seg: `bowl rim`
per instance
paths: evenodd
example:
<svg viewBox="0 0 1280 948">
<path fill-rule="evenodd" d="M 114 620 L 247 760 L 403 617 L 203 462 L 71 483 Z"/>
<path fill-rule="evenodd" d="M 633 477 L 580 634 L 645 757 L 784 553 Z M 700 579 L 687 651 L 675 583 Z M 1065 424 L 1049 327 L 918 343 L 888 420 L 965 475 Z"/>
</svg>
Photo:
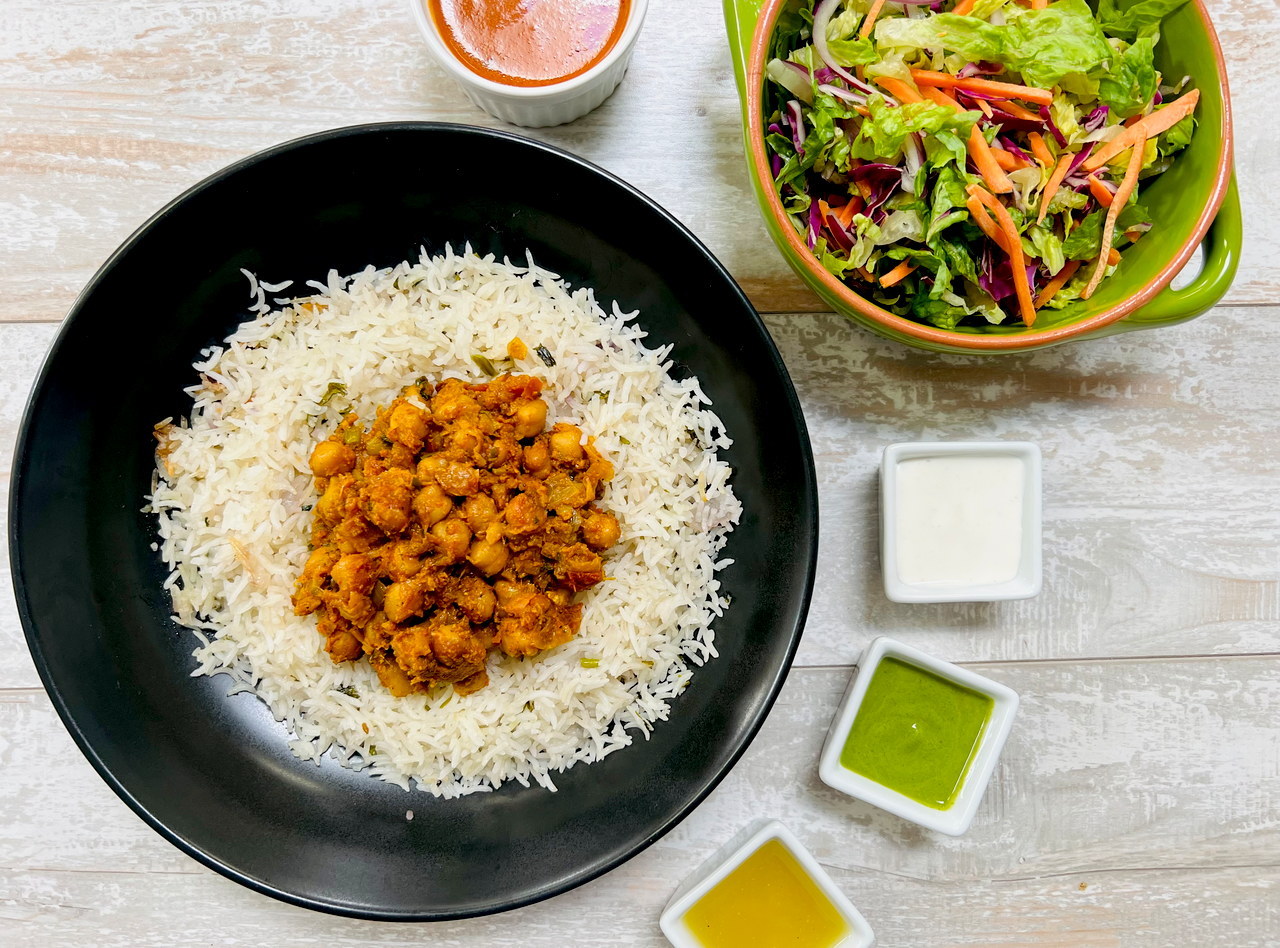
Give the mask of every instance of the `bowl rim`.
<svg viewBox="0 0 1280 948">
<path fill-rule="evenodd" d="M 162 838 L 208 869 L 257 893 L 291 905 L 331 915 L 380 922 L 434 922 L 489 916 L 545 901 L 600 878 L 639 855 L 684 821 L 713 792 L 752 746 L 787 682 L 807 622 L 816 578 L 820 513 L 816 474 L 808 429 L 795 385 L 762 318 L 727 268 L 695 233 L 647 193 L 599 165 L 563 148 L 509 130 L 438 121 L 389 121 L 335 127 L 295 137 L 262 148 L 218 168 L 161 205 L 112 250 L 75 297 L 47 349 L 25 401 L 14 447 L 13 470 L 7 497 L 7 541 L 16 611 L 24 640 L 49 701 L 77 748 L 100 778 L 131 811 Z M 411 911 L 339 901 L 278 886 L 269 879 L 255 876 L 202 841 L 185 837 L 152 812 L 107 762 L 79 724 L 68 691 L 59 685 L 41 646 L 41 633 L 26 585 L 28 565 L 23 541 L 25 510 L 22 500 L 30 476 L 26 462 L 34 432 L 37 406 L 48 385 L 58 354 L 67 346 L 88 301 L 97 288 L 155 225 L 193 198 L 250 167 L 290 151 L 344 138 L 404 132 L 440 132 L 506 139 L 555 156 L 632 195 L 685 236 L 724 279 L 758 331 L 785 383 L 783 394 L 797 426 L 803 475 L 797 515 L 809 528 L 808 542 L 800 541 L 807 567 L 795 612 L 782 627 L 790 639 L 777 666 L 764 677 L 764 696 L 743 730 L 742 738 L 717 772 L 710 774 L 680 806 L 668 813 L 655 830 L 612 854 L 540 888 L 532 886 L 518 895 L 478 909 Z"/>
<path fill-rule="evenodd" d="M 1152 279 L 1136 293 L 1093 316 L 1043 330 L 1034 329 L 1010 335 L 981 335 L 944 330 L 897 315 L 862 297 L 819 264 L 793 227 L 778 197 L 764 146 L 762 98 L 766 53 L 776 20 L 787 0 L 763 0 L 751 41 L 745 83 L 748 161 L 752 174 L 765 197 L 765 209 L 795 255 L 793 263 L 804 267 L 806 274 L 871 323 L 880 333 L 901 333 L 915 341 L 980 352 L 1014 351 L 1040 347 L 1090 333 L 1117 321 L 1145 306 L 1167 287 L 1199 247 L 1224 200 L 1231 179 L 1234 146 L 1231 105 L 1224 54 L 1203 0 L 1191 0 L 1201 19 L 1214 56 L 1222 101 L 1221 149 L 1209 201 L 1205 204 L 1188 238 Z"/>
<path fill-rule="evenodd" d="M 630 0 L 626 23 L 612 48 L 596 63 L 578 75 L 541 85 L 525 86 L 505 84 L 487 78 L 473 71 L 455 57 L 443 40 L 434 16 L 428 9 L 429 0 L 408 0 L 424 40 L 437 62 L 457 81 L 482 91 L 517 101 L 535 102 L 566 98 L 597 82 L 620 59 L 624 57 L 637 39 L 647 11 L 648 0 Z"/>
</svg>

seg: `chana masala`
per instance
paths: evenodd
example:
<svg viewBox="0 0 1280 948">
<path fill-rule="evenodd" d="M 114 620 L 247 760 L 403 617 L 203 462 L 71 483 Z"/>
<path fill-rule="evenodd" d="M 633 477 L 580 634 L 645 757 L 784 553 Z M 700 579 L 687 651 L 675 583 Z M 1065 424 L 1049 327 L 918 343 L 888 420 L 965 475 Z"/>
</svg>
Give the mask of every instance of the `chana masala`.
<svg viewBox="0 0 1280 948">
<path fill-rule="evenodd" d="M 317 614 L 317 628 L 334 663 L 367 659 L 388 691 L 400 697 L 449 682 L 465 695 L 488 684 L 485 666 L 491 648 L 526 658 L 569 641 L 580 629 L 582 606 L 574 596 L 605 579 L 602 555 L 620 539 L 617 517 L 595 505 L 615 470 L 577 426 L 559 422 L 546 430 L 548 407 L 537 377 L 504 374 L 480 384 L 449 378 L 433 386 L 424 379 L 404 388 L 366 430 L 353 412 L 310 455 L 318 498 L 313 510 L 310 554 L 294 589 L 293 604 L 297 615 Z"/>
</svg>

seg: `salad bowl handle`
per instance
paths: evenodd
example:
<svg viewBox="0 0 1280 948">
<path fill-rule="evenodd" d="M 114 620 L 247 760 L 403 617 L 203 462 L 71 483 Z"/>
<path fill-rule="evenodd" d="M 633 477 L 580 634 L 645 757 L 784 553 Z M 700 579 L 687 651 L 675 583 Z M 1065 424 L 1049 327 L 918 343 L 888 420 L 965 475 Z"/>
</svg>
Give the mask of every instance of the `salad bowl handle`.
<svg viewBox="0 0 1280 948">
<path fill-rule="evenodd" d="M 1216 305 L 1229 289 L 1237 269 L 1242 245 L 1242 215 L 1236 182 L 1233 174 L 1223 202 L 1201 244 L 1204 255 L 1202 269 L 1189 285 L 1179 289 L 1168 287 L 1145 306 L 1116 324 L 1118 329 L 1141 329 L 1173 324 L 1194 318 Z"/>
<path fill-rule="evenodd" d="M 736 84 L 741 104 L 745 114 L 747 97 L 746 92 L 746 77 L 753 35 L 760 13 L 763 0 L 724 0 L 723 5 L 724 15 Z"/>
</svg>

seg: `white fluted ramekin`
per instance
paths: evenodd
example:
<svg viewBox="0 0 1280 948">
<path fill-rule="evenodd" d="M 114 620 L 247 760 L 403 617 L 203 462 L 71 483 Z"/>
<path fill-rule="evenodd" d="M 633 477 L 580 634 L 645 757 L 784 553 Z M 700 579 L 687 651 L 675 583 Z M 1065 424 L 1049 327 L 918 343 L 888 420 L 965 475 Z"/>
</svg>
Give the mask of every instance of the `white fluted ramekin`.
<svg viewBox="0 0 1280 948">
<path fill-rule="evenodd" d="M 585 72 L 557 83 L 540 86 L 518 86 L 502 84 L 485 78 L 473 72 L 453 56 L 444 42 L 424 0 L 410 0 L 411 8 L 431 54 L 460 85 L 474 104 L 500 120 L 526 127 L 546 127 L 571 122 L 598 107 L 616 90 L 626 72 L 647 8 L 648 0 L 631 0 L 627 21 L 617 42 L 607 55 Z"/>
</svg>

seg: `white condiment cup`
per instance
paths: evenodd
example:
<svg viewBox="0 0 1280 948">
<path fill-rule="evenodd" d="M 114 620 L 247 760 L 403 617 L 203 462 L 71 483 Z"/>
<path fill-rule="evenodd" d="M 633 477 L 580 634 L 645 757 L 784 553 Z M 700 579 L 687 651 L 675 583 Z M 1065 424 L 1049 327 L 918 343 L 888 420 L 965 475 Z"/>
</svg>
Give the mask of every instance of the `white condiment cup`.
<svg viewBox="0 0 1280 948">
<path fill-rule="evenodd" d="M 660 927 L 669 942 L 676 948 L 703 948 L 703 944 L 685 924 L 684 917 L 707 893 L 770 840 L 776 839 L 788 850 L 844 919 L 849 933 L 831 948 L 871 948 L 875 943 L 874 933 L 865 919 L 793 833 L 775 819 L 750 824 L 707 859 L 682 884 L 666 905 L 660 919 Z"/>
<path fill-rule="evenodd" d="M 881 503 L 880 507 L 881 561 L 885 595 L 892 601 L 906 603 L 996 601 L 1029 598 L 1039 594 L 1042 584 L 1042 465 L 1040 449 L 1033 442 L 917 442 L 892 444 L 885 449 L 881 466 Z M 901 463 L 915 459 L 937 457 L 1013 457 L 1022 460 L 1021 547 L 1016 575 L 1006 581 L 986 583 L 952 582 L 908 582 L 901 574 L 899 555 L 902 538 L 898 534 L 900 495 L 898 476 Z"/>
<path fill-rule="evenodd" d="M 615 91 L 627 69 L 647 8 L 648 0 L 631 0 L 627 20 L 615 45 L 600 61 L 583 73 L 553 84 L 527 87 L 503 84 L 478 75 L 457 59 L 448 49 L 427 6 L 427 0 L 410 0 L 410 4 L 429 51 L 441 66 L 457 81 L 474 104 L 495 117 L 512 124 L 528 127 L 552 126 L 571 122 L 599 106 Z"/>
<path fill-rule="evenodd" d="M 970 826 L 992 776 L 1009 733 L 1019 704 L 1019 695 L 1009 687 L 887 637 L 877 637 L 864 652 L 828 733 L 820 759 L 819 776 L 828 786 L 930 829 L 952 836 L 962 835 Z M 944 810 L 932 808 L 849 769 L 840 762 L 841 754 L 875 672 L 885 657 L 894 657 L 976 692 L 989 696 L 993 701 L 991 713 L 954 803 Z"/>
</svg>

